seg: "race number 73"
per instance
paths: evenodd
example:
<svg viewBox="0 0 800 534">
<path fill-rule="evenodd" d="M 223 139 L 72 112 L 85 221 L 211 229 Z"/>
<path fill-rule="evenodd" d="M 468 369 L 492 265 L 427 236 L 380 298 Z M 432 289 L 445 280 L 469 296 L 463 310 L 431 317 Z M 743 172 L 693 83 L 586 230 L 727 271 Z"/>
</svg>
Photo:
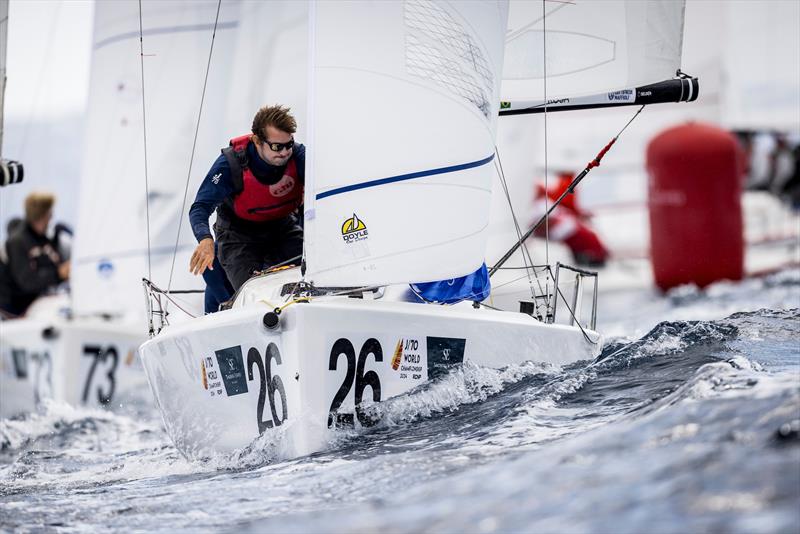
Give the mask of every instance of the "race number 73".
<svg viewBox="0 0 800 534">
<path fill-rule="evenodd" d="M 118 363 L 118 353 L 115 347 L 110 345 L 106 347 L 91 345 L 86 345 L 82 348 L 84 356 L 92 357 L 92 362 L 87 375 L 83 391 L 82 401 L 88 403 L 91 386 L 98 364 L 99 363 L 106 363 L 110 358 L 111 362 L 111 366 L 106 369 L 105 376 L 106 387 L 97 386 L 97 399 L 100 404 L 106 404 L 110 402 L 113 396 L 115 389 L 115 373 Z"/>
</svg>

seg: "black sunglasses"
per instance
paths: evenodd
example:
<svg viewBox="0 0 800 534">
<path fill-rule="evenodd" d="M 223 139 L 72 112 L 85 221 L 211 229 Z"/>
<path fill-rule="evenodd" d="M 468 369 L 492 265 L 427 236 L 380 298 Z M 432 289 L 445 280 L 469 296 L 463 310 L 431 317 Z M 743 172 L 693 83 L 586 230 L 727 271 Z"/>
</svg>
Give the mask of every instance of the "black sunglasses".
<svg viewBox="0 0 800 534">
<path fill-rule="evenodd" d="M 292 139 L 286 143 L 282 143 L 270 142 L 267 140 L 263 140 L 263 143 L 267 145 L 270 149 L 275 152 L 279 152 L 285 149 L 292 149 L 295 143 L 294 139 Z"/>
</svg>

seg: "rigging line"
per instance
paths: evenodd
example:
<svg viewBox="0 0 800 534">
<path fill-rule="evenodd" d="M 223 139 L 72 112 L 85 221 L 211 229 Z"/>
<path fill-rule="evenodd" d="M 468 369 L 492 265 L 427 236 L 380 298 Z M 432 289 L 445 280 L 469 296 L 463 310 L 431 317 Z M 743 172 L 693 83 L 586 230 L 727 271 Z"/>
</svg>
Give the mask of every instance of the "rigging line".
<svg viewBox="0 0 800 534">
<path fill-rule="evenodd" d="M 602 160 L 618 139 L 618 138 L 628 126 L 641 112 L 644 108 L 644 104 L 634 115 L 617 135 L 602 149 L 598 153 L 586 166 L 571 182 L 568 188 L 562 192 L 545 214 L 541 216 L 537 222 L 522 236 L 526 239 L 532 235 L 540 226 L 546 222 L 547 217 L 564 199 L 567 195 L 572 193 L 579 184 L 590 172 L 594 168 L 599 166 Z M 518 240 L 506 253 L 489 271 L 490 277 L 506 262 L 521 244 Z"/>
<path fill-rule="evenodd" d="M 257 274 L 253 274 L 249 277 L 247 281 L 260 277 L 269 275 L 273 269 L 280 267 L 285 266 L 290 264 L 298 259 L 302 259 L 302 255 L 298 255 L 283 261 L 277 264 L 268 267 L 257 272 Z M 246 282 L 236 290 L 233 295 L 229 300 L 233 302 L 237 300 L 240 293 L 245 286 Z"/>
<path fill-rule="evenodd" d="M 514 211 L 509 191 L 505 177 L 504 169 L 500 160 L 499 149 L 495 144 L 495 152 L 497 157 L 495 161 L 496 169 L 500 178 L 503 189 L 508 202 L 510 211 L 512 216 L 512 219 L 518 239 L 521 238 L 522 234 L 517 217 Z M 528 262 L 529 261 L 532 267 L 533 262 L 528 251 L 527 246 L 523 243 L 523 260 L 527 268 Z"/>
<path fill-rule="evenodd" d="M 172 294 L 169 294 L 165 291 L 157 286 L 148 279 L 144 278 L 143 282 L 145 286 L 147 294 L 155 300 L 158 304 L 159 312 L 151 311 L 151 314 L 157 315 L 161 315 L 164 321 L 170 313 L 166 309 L 166 305 L 162 305 L 161 297 L 166 298 L 168 302 L 172 302 L 179 309 L 192 318 L 195 318 L 199 315 L 194 315 L 182 307 L 179 303 L 177 298 L 172 295 L 180 293 L 189 293 L 190 291 L 173 292 Z M 189 305 L 190 303 L 186 301 L 183 301 L 185 305 Z"/>
<path fill-rule="evenodd" d="M 53 57 L 54 40 L 56 33 L 55 29 L 60 17 L 62 4 L 60 1 L 56 7 L 56 11 L 50 23 L 47 41 L 44 50 L 44 56 L 41 63 L 40 70 L 36 79 L 36 90 L 34 99 L 29 113 L 27 117 L 19 146 L 19 155 L 20 161 L 24 157 L 27 145 L 31 125 L 34 121 L 35 117 L 41 98 L 43 89 L 46 87 L 50 90 L 54 85 L 50 83 L 44 83 L 44 75 L 49 65 L 48 58 Z M 5 19 L 7 24 L 8 18 Z"/>
<path fill-rule="evenodd" d="M 508 203 L 513 225 L 518 238 L 521 239 L 521 232 L 518 221 L 515 214 L 507 185 L 503 171 L 501 166 L 499 166 L 497 161 L 495 161 L 495 168 Z M 527 259 L 523 251 L 523 261 L 527 270 L 528 264 Z M 499 152 L 495 145 L 495 151 L 499 158 Z"/>
<path fill-rule="evenodd" d="M 514 283 L 524 279 L 528 277 L 527 275 L 524 275 L 507 281 L 498 285 L 492 285 L 492 290 L 495 290 Z"/>
<path fill-rule="evenodd" d="M 190 300 L 185 297 L 175 296 L 175 293 L 171 294 L 173 304 L 180 307 L 178 308 L 192 318 L 204 315 L 203 310 L 198 308 L 198 304 L 196 299 Z"/>
<path fill-rule="evenodd" d="M 183 307 L 168 293 L 162 293 L 163 296 L 176 307 L 184 313 L 191 318 L 197 318 L 198 316 L 188 311 Z M 166 304 L 162 309 L 162 313 L 164 313 L 165 320 L 168 314 L 166 310 Z"/>
<path fill-rule="evenodd" d="M 485 303 L 486 302 L 478 302 L 479 306 L 495 311 L 505 311 L 501 309 Z"/>
<path fill-rule="evenodd" d="M 143 129 L 144 157 L 144 166 L 145 188 L 146 225 L 147 249 L 148 279 L 152 279 L 151 256 L 151 239 L 150 228 L 149 205 L 149 182 L 147 158 L 146 114 L 145 95 L 144 70 L 143 35 L 142 12 L 142 5 L 141 0 L 138 1 L 139 10 L 139 29 L 140 51 L 141 82 L 142 90 L 142 107 Z"/>
<path fill-rule="evenodd" d="M 218 3 L 207 64 L 199 109 L 188 170 L 187 175 L 179 221 L 169 278 L 167 286 L 167 294 L 169 294 L 173 277 L 175 264 L 183 220 L 183 215 L 187 198 L 193 163 L 201 119 L 208 78 L 218 24 L 221 5 L 221 0 L 218 0 Z"/>
<path fill-rule="evenodd" d="M 618 133 L 614 138 L 614 140 L 616 140 L 643 110 L 645 107 L 645 105 L 642 105 L 639 109 Z"/>
<path fill-rule="evenodd" d="M 516 216 L 513 207 L 499 153 L 499 148 L 495 146 L 496 159 L 495 164 L 504 192 L 506 196 L 517 236 L 520 241 L 522 238 L 522 233 Z M 532 297 L 534 296 L 533 281 L 531 277 L 531 270 L 533 271 L 540 291 L 542 290 L 541 283 L 538 279 L 538 274 L 526 244 L 523 241 L 522 248 L 523 246 L 522 254 L 524 266 L 528 279 Z"/>
<path fill-rule="evenodd" d="M 542 33 L 543 49 L 543 95 L 545 104 L 544 107 L 544 177 L 545 183 L 544 202 L 546 215 L 549 213 L 548 206 L 548 193 L 549 189 L 548 178 L 548 127 L 547 80 L 547 55 L 546 38 L 547 34 L 546 25 L 546 0 L 542 0 L 542 19 L 543 29 Z M 549 216 L 545 217 L 545 263 L 549 266 Z M 546 280 L 546 289 L 550 286 Z"/>
<path fill-rule="evenodd" d="M 563 293 L 559 287 L 554 288 L 560 297 L 561 296 L 574 322 L 582 332 L 583 336 L 589 343 L 593 345 L 597 345 L 601 339 L 602 335 L 598 333 L 597 339 L 592 340 L 584 328 L 580 321 L 576 316 Z"/>
</svg>

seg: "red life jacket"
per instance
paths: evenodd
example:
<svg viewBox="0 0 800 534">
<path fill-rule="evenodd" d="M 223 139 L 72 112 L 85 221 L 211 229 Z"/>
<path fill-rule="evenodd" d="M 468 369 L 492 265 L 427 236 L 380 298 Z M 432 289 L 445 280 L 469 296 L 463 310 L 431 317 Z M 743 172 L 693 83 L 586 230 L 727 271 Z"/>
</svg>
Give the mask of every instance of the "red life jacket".
<svg viewBox="0 0 800 534">
<path fill-rule="evenodd" d="M 290 158 L 285 168 L 283 177 L 277 182 L 273 184 L 264 184 L 257 179 L 249 167 L 246 152 L 247 146 L 251 139 L 251 135 L 247 134 L 230 140 L 230 145 L 222 150 L 231 169 L 231 176 L 234 187 L 234 196 L 228 204 L 239 218 L 255 222 L 263 222 L 283 218 L 295 211 L 303 202 L 303 185 L 300 181 L 294 157 Z"/>
</svg>

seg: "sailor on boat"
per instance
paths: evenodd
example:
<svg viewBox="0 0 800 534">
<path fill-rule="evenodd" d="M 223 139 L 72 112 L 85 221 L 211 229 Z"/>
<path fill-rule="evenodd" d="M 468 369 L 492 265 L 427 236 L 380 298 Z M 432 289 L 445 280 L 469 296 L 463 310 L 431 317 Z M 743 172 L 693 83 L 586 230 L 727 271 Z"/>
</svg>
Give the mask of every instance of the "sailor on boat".
<svg viewBox="0 0 800 534">
<path fill-rule="evenodd" d="M 7 262 L 1 283 L 8 285 L 1 292 L 9 296 L 0 303 L 3 311 L 13 316 L 23 315 L 32 302 L 39 297 L 52 291 L 61 283 L 69 279 L 70 269 L 70 262 L 65 260 L 56 243 L 48 237 L 47 230 L 52 216 L 55 197 L 52 193 L 34 192 L 25 197 L 25 221 L 17 226 L 10 234 L 6 244 Z"/>
<path fill-rule="evenodd" d="M 594 267 L 600 267 L 604 266 L 610 255 L 608 250 L 598 235 L 589 225 L 591 214 L 580 207 L 577 198 L 577 193 L 573 192 L 564 197 L 557 208 L 553 211 L 549 217 L 548 225 L 539 227 L 534 233 L 535 237 L 547 238 L 564 243 L 569 249 L 576 264 Z M 575 176 L 574 172 L 563 170 L 558 173 L 554 184 L 537 184 L 534 193 L 534 221 L 539 219 L 549 208 L 556 201 L 567 191 Z"/>
<path fill-rule="evenodd" d="M 252 133 L 233 138 L 214 163 L 200 186 L 189 214 L 193 232 L 199 243 L 190 260 L 190 272 L 203 275 L 206 282 L 206 313 L 217 311 L 220 303 L 225 301 L 255 272 L 298 258 L 302 254 L 303 238 L 302 224 L 296 212 L 302 203 L 305 171 L 305 147 L 294 140 L 296 121 L 286 106 L 274 105 L 260 108 L 252 121 Z M 214 228 L 216 243 L 209 228 L 209 217 L 216 208 L 217 216 Z"/>
</svg>

